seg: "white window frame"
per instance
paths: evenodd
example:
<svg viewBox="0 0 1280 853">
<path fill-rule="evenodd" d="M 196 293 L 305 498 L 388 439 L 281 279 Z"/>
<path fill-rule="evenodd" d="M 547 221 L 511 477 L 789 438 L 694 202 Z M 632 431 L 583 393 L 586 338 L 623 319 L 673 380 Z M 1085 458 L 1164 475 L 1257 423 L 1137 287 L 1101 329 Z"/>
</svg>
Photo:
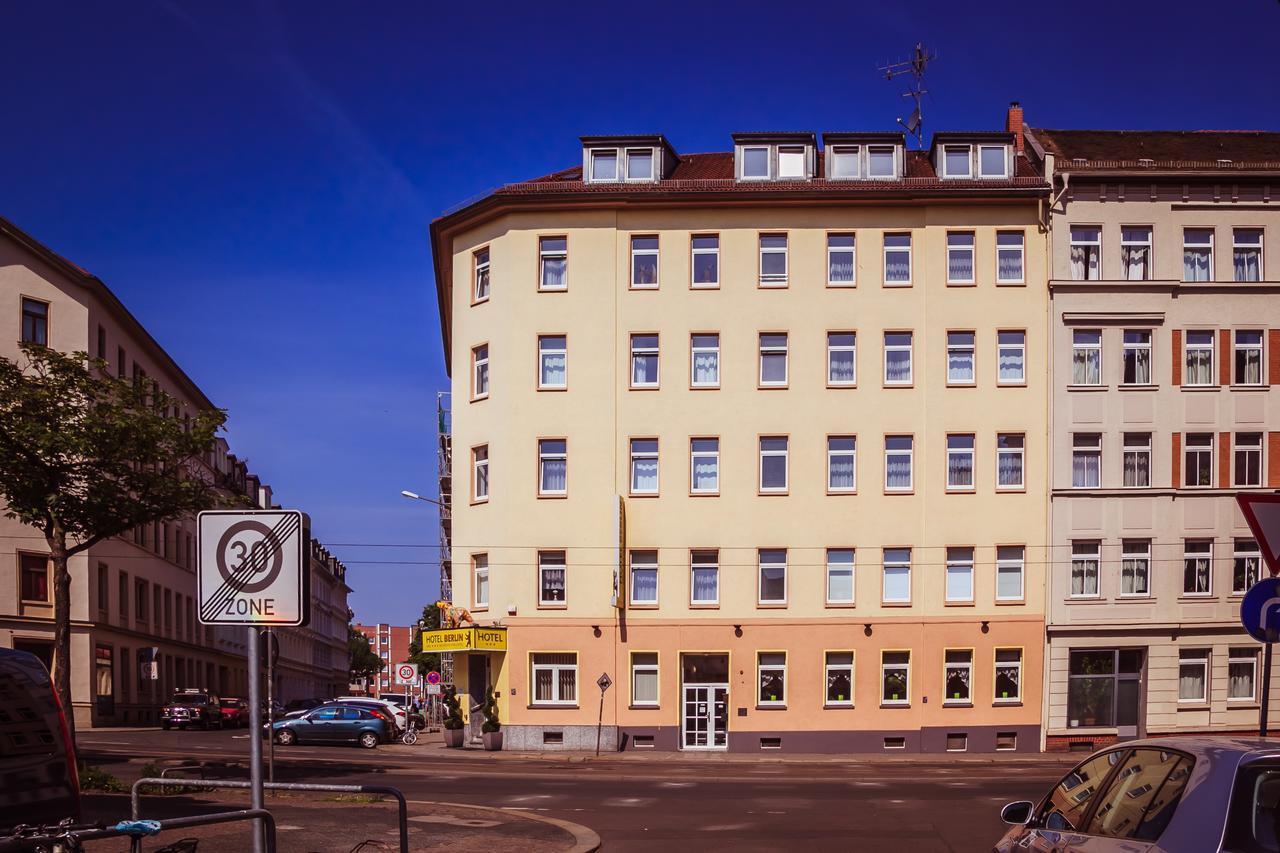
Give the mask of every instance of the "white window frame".
<svg viewBox="0 0 1280 853">
<path fill-rule="evenodd" d="M 914 436 L 899 434 L 885 435 L 885 471 L 884 488 L 886 492 L 904 493 L 914 491 Z M 888 480 L 890 456 L 905 456 L 908 462 L 909 482 L 906 486 L 890 486 Z M 910 444 L 906 449 L 889 447 L 888 443 L 890 438 L 906 438 Z"/>
<path fill-rule="evenodd" d="M 758 382 L 761 388 L 784 388 L 789 386 L 789 332 L 760 332 L 757 337 L 758 343 Z M 776 357 L 781 355 L 783 367 L 783 378 L 779 380 L 766 380 L 764 374 L 765 356 Z M 776 338 L 782 338 L 782 344 L 772 343 L 766 346 L 765 337 Z"/>
<path fill-rule="evenodd" d="M 1245 282 L 1258 282 L 1266 280 L 1264 263 L 1265 259 L 1264 248 L 1265 238 L 1264 229 L 1257 227 L 1237 227 L 1232 230 L 1233 244 L 1233 255 L 1232 259 L 1233 275 L 1233 280 Z M 1258 256 L 1258 275 L 1257 279 L 1249 278 L 1238 278 L 1236 271 L 1236 255 L 1242 251 L 1256 251 Z M 1240 238 L 1242 233 L 1257 234 L 1257 242 L 1241 242 Z"/>
<path fill-rule="evenodd" d="M 657 437 L 631 437 L 629 441 L 628 494 L 634 496 L 651 496 L 660 494 L 660 443 Z M 655 470 L 654 485 L 653 489 L 637 489 L 637 461 L 653 460 Z M 652 450 L 646 449 L 637 449 L 637 443 L 647 443 L 652 442 Z"/>
<path fill-rule="evenodd" d="M 850 330 L 846 331 L 827 331 L 827 385 L 831 387 L 852 387 L 857 385 L 857 374 L 856 331 Z M 849 353 L 852 364 L 851 378 L 847 380 L 841 380 L 833 377 L 833 356 L 837 353 Z M 849 344 L 833 343 L 834 336 L 848 336 L 852 339 Z"/>
<path fill-rule="evenodd" d="M 1119 587 L 1119 598 L 1152 598 L 1151 577 L 1151 554 L 1152 548 L 1150 539 L 1122 539 L 1121 572 Z M 1136 592 L 1136 570 L 1135 576 L 1134 590 L 1125 592 L 1125 571 L 1130 560 L 1144 564 L 1144 569 L 1142 574 L 1144 590 Z"/>
<path fill-rule="evenodd" d="M 692 494 L 703 495 L 712 495 L 719 494 L 720 474 L 719 470 L 720 456 L 718 437 L 691 437 L 690 442 L 690 490 Z M 700 488 L 696 486 L 697 481 L 695 470 L 699 459 L 709 459 L 714 461 L 715 471 L 715 485 L 713 489 Z M 715 450 L 703 449 L 699 450 L 694 447 L 696 442 L 715 442 Z"/>
<path fill-rule="evenodd" d="M 946 355 L 947 385 L 970 386 L 975 385 L 977 381 L 977 366 L 976 347 L 977 335 L 975 330 L 951 330 L 946 332 L 947 338 Z M 956 378 L 952 375 L 951 362 L 952 353 L 962 354 L 966 352 L 969 356 L 970 366 L 970 374 L 968 379 Z M 961 336 L 969 336 L 969 343 L 964 342 Z"/>
<path fill-rule="evenodd" d="M 1094 225 L 1075 225 L 1070 227 L 1070 252 L 1068 260 L 1072 280 L 1099 280 L 1103 277 L 1102 240 L 1102 230 L 1100 226 Z M 1075 272 L 1075 265 L 1070 256 L 1078 246 L 1086 250 L 1084 262 L 1083 275 L 1077 279 Z M 1090 257 L 1095 257 L 1097 261 L 1096 266 L 1090 266 L 1089 261 Z"/>
<path fill-rule="evenodd" d="M 1072 329 L 1072 377 L 1071 386 L 1076 387 L 1099 387 L 1105 384 L 1105 363 L 1103 359 L 1103 335 L 1101 329 L 1092 328 L 1088 329 Z M 1094 353 L 1093 357 L 1097 365 L 1097 382 L 1088 382 L 1088 366 L 1090 353 Z M 1083 365 L 1082 374 L 1077 372 L 1078 357 L 1083 356 Z M 1082 335 L 1096 335 L 1096 341 L 1080 339 Z"/>
<path fill-rule="evenodd" d="M 997 647 L 994 652 L 993 668 L 992 699 L 994 705 L 1015 704 L 1020 704 L 1022 700 L 1023 652 L 1022 648 Z M 1016 678 L 1017 694 L 1013 696 L 1002 697 L 995 695 L 999 672 L 1000 668 L 1016 668 L 1017 674 Z M 1000 652 L 1017 653 L 1017 661 L 1000 661 Z"/>
<path fill-rule="evenodd" d="M 1184 332 L 1183 379 L 1183 385 L 1189 387 L 1215 387 L 1218 381 L 1216 344 L 1218 336 L 1214 330 L 1198 329 L 1189 329 Z M 1194 373 L 1192 369 L 1192 354 L 1202 355 L 1207 352 L 1209 356 L 1208 360 L 1207 381 L 1191 381 Z M 1192 335 L 1209 337 L 1207 343 L 1201 340 L 1192 344 Z"/>
<path fill-rule="evenodd" d="M 567 248 L 568 236 L 545 235 L 538 237 L 539 261 L 539 290 L 546 292 L 559 292 L 568 290 Z M 563 284 L 555 286 L 548 286 L 547 281 L 546 266 L 547 260 L 564 259 L 564 269 Z M 564 242 L 564 249 L 549 249 L 544 246 L 546 241 L 558 240 Z"/>
<path fill-rule="evenodd" d="M 1102 487 L 1102 433 L 1078 432 L 1072 434 L 1072 489 L 1096 489 Z M 1080 484 L 1076 479 L 1076 459 L 1083 456 L 1091 457 L 1095 460 L 1092 467 L 1097 477 L 1097 482 L 1091 483 L 1085 482 Z"/>
<path fill-rule="evenodd" d="M 477 503 L 488 502 L 490 492 L 488 444 L 472 447 L 472 502 Z M 482 484 L 484 489 L 482 494 L 480 490 Z"/>
<path fill-rule="evenodd" d="M 881 705 L 895 706 L 900 705 L 904 706 L 910 704 L 911 688 L 911 651 L 884 649 L 881 653 L 881 675 L 878 690 Z M 885 680 L 890 670 L 899 670 L 903 670 L 905 676 L 904 681 L 904 696 L 900 699 L 893 699 L 885 695 Z M 888 663 L 885 656 L 889 654 L 900 655 L 906 655 L 906 663 Z"/>
<path fill-rule="evenodd" d="M 1216 234 L 1214 227 L 1191 226 L 1183 228 L 1183 249 L 1184 257 L 1182 281 L 1186 282 L 1205 281 L 1216 281 L 1214 242 Z M 1208 279 L 1193 279 L 1187 277 L 1187 271 L 1186 256 L 1189 251 L 1202 252 L 1207 250 L 1208 254 L 1207 265 Z M 1208 242 L 1194 242 L 1190 239 L 1194 232 L 1208 232 Z"/>
<path fill-rule="evenodd" d="M 1226 701 L 1230 704 L 1253 704 L 1257 703 L 1258 685 L 1258 675 L 1259 667 L 1257 650 L 1249 648 L 1239 648 L 1231 647 L 1228 652 L 1227 687 Z M 1252 690 L 1248 696 L 1231 696 L 1232 666 L 1248 664 L 1251 670 L 1250 683 Z"/>
<path fill-rule="evenodd" d="M 621 159 L 625 161 L 625 182 L 654 182 L 656 174 L 657 158 L 654 148 L 649 147 L 634 147 L 625 149 Z M 649 159 L 649 174 L 640 176 L 632 175 L 632 154 L 637 155 L 647 155 Z"/>
<path fill-rule="evenodd" d="M 566 606 L 568 601 L 567 590 L 568 585 L 567 562 L 567 554 L 563 551 L 539 551 L 537 555 L 538 565 L 538 600 L 539 606 L 561 607 Z M 563 588 L 563 600 L 548 599 L 543 596 L 547 588 L 544 579 L 545 572 L 560 570 L 564 579 Z M 559 555 L 559 563 L 547 558 Z"/>
<path fill-rule="evenodd" d="M 976 435 L 972 433 L 949 433 L 946 437 L 946 492 L 973 492 L 976 488 L 977 475 L 976 468 Z M 957 484 L 952 482 L 952 468 L 951 464 L 953 456 L 960 460 L 967 456 L 970 476 L 970 484 Z M 966 440 L 969 446 L 963 447 Z"/>
<path fill-rule="evenodd" d="M 946 280 L 948 284 L 974 284 L 976 280 L 976 233 L 972 231 L 948 231 L 946 235 Z M 970 273 L 968 278 L 961 278 L 953 277 L 952 270 L 952 257 L 959 259 L 967 254 Z"/>
<path fill-rule="evenodd" d="M 768 707 L 785 707 L 788 689 L 787 670 L 787 651 L 758 651 L 757 656 L 757 668 L 756 691 L 757 705 Z M 762 676 L 766 671 L 771 673 L 780 672 L 782 677 L 783 691 L 781 699 L 765 699 L 762 690 Z M 763 655 L 782 655 L 782 663 L 771 663 L 767 664 L 763 662 Z"/>
<path fill-rule="evenodd" d="M 1266 472 L 1264 466 L 1264 455 L 1265 437 L 1261 431 L 1243 431 L 1231 433 L 1232 444 L 1231 475 L 1233 486 L 1237 488 L 1258 488 L 1262 487 L 1266 477 Z M 1241 475 L 1241 454 L 1256 456 L 1258 477 L 1256 482 L 1245 482 Z M 1257 436 L 1257 444 L 1241 444 L 1241 436 Z"/>
<path fill-rule="evenodd" d="M 761 232 L 758 236 L 758 286 L 762 288 L 784 288 L 788 286 L 789 272 L 789 235 L 784 232 Z M 764 269 L 764 260 L 766 255 L 781 255 L 783 262 L 783 273 L 766 273 Z M 770 238 L 781 238 L 782 246 L 765 246 L 765 240 Z"/>
<path fill-rule="evenodd" d="M 562 438 L 538 438 L 538 496 L 546 496 L 561 497 L 567 495 L 567 440 Z M 564 462 L 565 482 L 564 487 L 560 489 L 546 489 L 546 467 L 548 462 L 560 461 Z M 560 442 L 564 447 L 564 451 L 557 451 L 543 447 L 554 442 Z"/>
<path fill-rule="evenodd" d="M 567 386 L 567 335 L 547 334 L 538 336 L 538 390 L 564 390 Z M 558 384 L 547 383 L 543 380 L 547 372 L 545 367 L 546 359 L 558 355 L 562 357 L 564 364 L 564 381 Z M 554 339 L 561 342 L 558 348 L 549 343 Z"/>
<path fill-rule="evenodd" d="M 1232 384 L 1244 387 L 1260 387 L 1266 384 L 1266 373 L 1265 344 L 1266 334 L 1264 329 L 1232 329 L 1233 362 L 1232 367 Z M 1240 354 L 1256 350 L 1258 354 L 1258 382 L 1247 382 L 1242 379 L 1240 368 Z M 1255 334 L 1259 336 L 1257 343 L 1241 343 L 1241 334 Z"/>
<path fill-rule="evenodd" d="M 942 154 L 943 178 L 950 179 L 971 179 L 973 175 L 973 146 L 966 144 L 944 144 Z M 966 168 L 963 173 L 952 173 L 949 155 L 962 153 L 964 154 Z"/>
<path fill-rule="evenodd" d="M 824 651 L 823 688 L 823 701 L 824 707 L 854 707 L 856 652 L 852 650 L 844 651 L 830 650 Z M 832 699 L 830 695 L 830 684 L 833 674 L 847 672 L 850 688 L 850 693 L 847 699 Z M 849 663 L 840 662 L 832 663 L 831 655 L 849 655 Z"/>
<path fill-rule="evenodd" d="M 784 606 L 788 604 L 789 582 L 788 557 L 786 549 L 758 549 L 757 582 L 757 603 L 761 606 Z M 778 599 L 764 599 L 765 572 L 766 568 L 774 570 L 780 567 L 782 571 L 782 578 L 783 590 L 782 597 Z M 781 554 L 781 559 L 780 563 L 775 557 L 766 561 L 766 554 L 773 555 Z"/>
<path fill-rule="evenodd" d="M 472 348 L 472 379 L 473 391 L 472 400 L 480 400 L 487 399 L 490 393 L 489 356 L 489 344 L 478 344 Z"/>
<path fill-rule="evenodd" d="M 660 667 L 660 652 L 632 651 L 629 656 L 630 670 L 630 704 L 634 707 L 659 707 L 661 694 Z M 654 677 L 655 693 L 653 699 L 641 699 L 637 697 L 636 682 L 638 674 L 650 674 Z M 636 658 L 640 655 L 652 655 L 655 659 L 653 663 L 637 663 Z"/>
<path fill-rule="evenodd" d="M 1016 386 L 1026 385 L 1026 331 L 1022 329 L 999 329 L 997 333 L 996 381 L 997 385 Z M 1005 379 L 1001 374 L 1001 368 L 1002 356 L 1006 351 L 1011 353 L 1016 351 L 1019 355 L 1020 373 L 1017 379 Z M 1021 341 L 1017 343 L 1006 343 L 1000 341 L 1000 335 L 1021 335 Z"/>
<path fill-rule="evenodd" d="M 474 263 L 473 302 L 478 303 L 489 300 L 491 291 L 491 271 L 490 248 L 486 247 L 476 251 L 473 255 Z M 481 287 L 483 281 L 483 293 Z"/>
<path fill-rule="evenodd" d="M 997 546 L 995 601 L 1023 601 L 1025 597 L 1025 546 Z M 1016 569 L 1018 581 L 1018 594 L 1014 596 L 1001 595 L 999 579 L 1002 569 Z M 1009 556 L 1016 548 L 1017 556 Z M 1005 552 L 1005 557 L 1000 553 Z"/>
<path fill-rule="evenodd" d="M 857 440 L 855 435 L 827 435 L 827 464 L 826 469 L 827 489 L 828 493 L 839 494 L 851 494 L 857 492 Z M 853 483 L 850 487 L 832 486 L 832 463 L 834 458 L 849 457 L 852 463 Z M 853 446 L 849 449 L 833 449 L 832 441 L 851 441 Z"/>
<path fill-rule="evenodd" d="M 885 232 L 882 239 L 883 249 L 882 281 L 885 287 L 902 287 L 911 286 L 913 281 L 913 243 L 911 231 L 898 231 L 896 232 Z M 889 257 L 891 253 L 896 254 L 905 251 L 907 256 L 907 277 L 903 279 L 890 280 L 889 275 Z M 890 237 L 906 237 L 907 241 L 906 246 L 889 246 Z"/>
<path fill-rule="evenodd" d="M 1142 387 L 1151 385 L 1154 373 L 1153 348 L 1154 332 L 1150 329 L 1122 329 L 1122 362 L 1121 385 Z M 1140 363 L 1139 354 L 1143 351 L 1147 352 L 1146 371 L 1146 381 L 1137 381 L 1129 382 L 1126 377 L 1129 358 L 1133 355 L 1135 370 L 1135 381 Z M 1146 342 L 1132 342 L 1128 339 L 1131 334 L 1136 335 L 1146 335 Z"/>
<path fill-rule="evenodd" d="M 630 253 L 630 288 L 634 290 L 657 290 L 660 286 L 660 237 L 657 233 L 632 234 L 629 241 Z M 638 259 L 653 257 L 654 281 L 650 283 L 636 281 L 636 264 Z M 637 248 L 637 240 L 652 240 L 656 244 L 651 248 Z"/>
<path fill-rule="evenodd" d="M 1100 597 L 1100 542 L 1096 540 L 1072 540 L 1070 585 L 1067 598 L 1076 599 L 1095 599 Z M 1080 592 L 1074 592 L 1077 563 L 1081 563 L 1082 579 Z M 1092 579 L 1092 588 L 1088 582 Z"/>
<path fill-rule="evenodd" d="M 804 145 L 776 145 L 777 177 L 778 181 L 787 180 L 805 180 L 808 176 L 808 147 Z M 784 166 L 789 165 L 794 166 L 798 164 L 799 170 L 795 174 L 788 173 Z"/>
<path fill-rule="evenodd" d="M 1214 580 L 1215 564 L 1212 540 L 1198 539 L 1185 539 L 1183 551 L 1183 584 L 1180 596 L 1190 598 L 1208 598 L 1214 595 Z M 1208 561 L 1206 576 L 1207 580 L 1207 588 L 1203 590 L 1195 589 L 1188 590 L 1188 573 L 1192 568 L 1190 564 L 1194 560 L 1197 564 L 1196 570 L 1197 576 L 1196 582 L 1192 585 L 1198 586 L 1199 563 L 1202 559 Z"/>
<path fill-rule="evenodd" d="M 856 605 L 856 590 L 857 571 L 856 566 L 856 548 L 827 548 L 826 553 L 826 565 L 824 577 L 824 597 L 826 605 Z M 850 595 L 847 599 L 831 597 L 831 578 L 833 568 L 838 571 L 848 571 Z M 833 558 L 833 554 L 841 554 L 848 553 L 848 562 L 838 562 Z"/>
<path fill-rule="evenodd" d="M 691 550 L 690 555 L 690 606 L 719 606 L 719 573 L 718 550 Z M 713 572 L 716 580 L 715 586 L 716 594 L 713 600 L 697 599 L 693 596 L 696 590 L 695 576 L 698 570 Z M 699 555 L 711 555 L 711 561 L 699 563 L 697 559 Z"/>
<path fill-rule="evenodd" d="M 909 604 L 913 601 L 912 566 L 912 548 L 883 548 L 882 553 L 882 604 Z M 888 581 L 890 574 L 890 569 L 894 570 L 895 577 L 901 574 L 906 578 L 906 587 L 907 593 L 904 598 L 888 598 Z M 905 552 L 906 560 L 896 559 L 891 561 L 889 556 L 891 552 Z"/>
<path fill-rule="evenodd" d="M 691 264 L 690 269 L 691 289 L 718 289 L 720 285 L 719 244 L 719 234 L 693 233 L 690 238 Z M 714 257 L 715 279 L 710 282 L 697 282 L 696 277 L 696 261 L 698 257 L 703 255 Z M 710 239 L 715 241 L 715 247 L 699 247 L 694 244 L 700 239 Z"/>
<path fill-rule="evenodd" d="M 1020 491 L 1025 489 L 1025 462 L 1026 438 L 1025 433 L 997 433 L 996 448 L 996 456 L 995 487 L 997 491 Z M 1003 457 L 1017 458 L 1018 481 L 1014 483 L 1004 483 L 1000 482 L 1002 468 L 1001 461 Z M 1006 440 L 1016 440 L 1016 445 L 1002 446 Z"/>
<path fill-rule="evenodd" d="M 490 596 L 489 583 L 489 567 L 487 554 L 474 554 L 472 558 L 473 579 L 472 596 L 475 609 L 488 609 Z M 481 588 L 481 578 L 483 577 L 484 597 L 480 596 L 479 592 Z"/>
<path fill-rule="evenodd" d="M 758 453 L 759 457 L 758 472 L 758 485 L 760 493 L 786 493 L 789 488 L 789 437 L 782 435 L 761 435 L 758 440 Z M 766 457 L 781 457 L 783 461 L 784 482 L 781 487 L 775 486 L 766 487 L 764 483 L 764 461 Z M 764 442 L 770 440 L 782 440 L 785 446 L 781 449 L 765 449 Z"/>
<path fill-rule="evenodd" d="M 620 157 L 618 148 L 594 148 L 589 150 L 590 183 L 615 183 L 621 181 L 623 177 L 623 157 Z M 614 175 L 610 177 L 601 177 L 597 171 L 597 161 L 603 159 L 612 159 Z"/>
<path fill-rule="evenodd" d="M 866 180 L 896 180 L 899 176 L 899 160 L 898 145 L 867 145 L 866 150 Z M 876 157 L 885 155 L 886 153 L 889 157 L 891 169 L 889 174 L 875 174 L 872 167 Z"/>
<path fill-rule="evenodd" d="M 720 336 L 718 332 L 693 332 L 690 336 L 690 385 L 694 388 L 720 388 L 721 365 L 720 350 Z M 696 363 L 698 354 L 714 353 L 716 369 L 715 371 L 716 377 L 714 382 L 698 381 Z M 697 344 L 697 338 L 715 338 L 715 345 Z"/>
<path fill-rule="evenodd" d="M 1184 704 L 1203 705 L 1208 703 L 1211 651 L 1207 649 L 1195 648 L 1179 648 L 1178 671 L 1178 704 Z M 1184 697 L 1181 690 L 1182 672 L 1184 667 L 1200 669 L 1202 689 L 1200 695 L 1195 697 Z"/>
<path fill-rule="evenodd" d="M 886 386 L 904 387 L 912 385 L 914 381 L 914 331 L 885 331 L 883 341 L 884 358 L 883 363 L 883 381 Z M 889 355 L 890 351 L 897 352 L 905 351 L 908 355 L 907 364 L 907 378 L 902 380 L 890 380 L 888 373 L 889 361 Z M 909 339 L 906 344 L 897 343 L 889 344 L 889 335 L 904 335 Z"/>
<path fill-rule="evenodd" d="M 1153 438 L 1151 433 L 1133 432 L 1123 432 L 1122 437 L 1122 476 L 1121 483 L 1123 488 L 1150 488 L 1151 481 L 1152 447 Z M 1143 469 L 1138 463 L 1145 454 L 1146 460 L 1146 483 L 1139 484 L 1135 483 L 1131 485 L 1127 483 L 1130 457 L 1134 460 L 1134 479 L 1137 480 L 1137 472 Z"/>
<path fill-rule="evenodd" d="M 944 596 L 946 603 L 953 604 L 959 603 L 970 604 L 974 603 L 976 591 L 975 564 L 975 549 L 971 547 L 947 547 L 946 552 L 946 563 L 944 575 Z M 952 594 L 952 585 L 953 569 L 956 570 L 956 577 L 967 575 L 968 596 L 957 596 Z"/>
<path fill-rule="evenodd" d="M 856 287 L 857 281 L 857 240 L 855 232 L 828 232 L 827 237 L 827 287 Z M 846 254 L 850 255 L 850 278 L 846 280 L 836 280 L 831 277 L 833 266 L 833 255 Z M 848 246 L 832 244 L 833 238 L 843 239 L 847 238 L 851 242 Z"/>
<path fill-rule="evenodd" d="M 1189 489 L 1208 489 L 1214 487 L 1214 462 L 1217 438 L 1216 433 L 1185 433 L 1183 441 L 1183 469 L 1182 483 L 1177 487 Z M 1203 484 L 1194 484 L 1189 482 L 1193 467 L 1190 463 L 1193 452 L 1197 458 L 1197 463 L 1194 467 L 1199 470 L 1199 456 L 1203 454 L 1207 455 L 1208 482 Z M 1193 449 L 1192 436 L 1207 437 L 1208 441 L 1207 445 L 1201 442 L 1198 437 Z"/>
<path fill-rule="evenodd" d="M 1254 578 L 1254 582 L 1266 576 L 1259 545 L 1255 539 L 1242 537 L 1235 539 L 1233 543 L 1232 588 L 1232 595 L 1240 596 L 1245 594 L 1252 585 L 1247 583 L 1242 588 L 1236 583 L 1237 577 L 1237 571 L 1236 567 L 1242 560 L 1252 562 L 1252 574 Z M 1250 573 L 1246 562 L 1244 578 L 1247 582 Z"/>
<path fill-rule="evenodd" d="M 1025 232 L 1013 230 L 999 230 L 996 235 L 996 268 L 997 284 L 1025 284 Z M 1017 259 L 1018 276 L 1014 278 L 1007 278 L 1002 275 L 1000 259 L 1003 254 L 1016 255 Z M 1002 243 L 1001 239 L 1010 237 L 1017 237 L 1016 245 L 1011 243 Z"/>
<path fill-rule="evenodd" d="M 1127 280 L 1151 280 L 1154 272 L 1153 267 L 1154 256 L 1153 251 L 1153 227 L 1148 225 L 1139 226 L 1121 226 L 1121 255 L 1122 279 Z M 1127 255 L 1129 249 L 1145 249 L 1145 259 L 1143 265 L 1144 276 L 1136 278 L 1130 274 L 1130 266 Z M 1138 239 L 1134 236 L 1145 232 L 1145 239 Z"/>
<path fill-rule="evenodd" d="M 632 605 L 648 607 L 659 605 L 660 596 L 660 576 L 658 554 L 657 550 L 630 550 L 628 556 L 630 570 L 629 575 L 628 592 L 630 601 Z M 636 597 L 634 580 L 637 569 L 645 571 L 652 570 L 654 575 L 654 594 L 652 599 L 641 599 Z M 647 558 L 639 555 L 652 555 L 652 561 Z"/>
<path fill-rule="evenodd" d="M 537 706 L 572 706 L 578 703 L 579 686 L 577 652 L 530 652 L 530 704 Z M 537 700 L 537 676 L 540 671 L 549 671 L 551 676 L 552 695 L 556 698 L 548 700 Z M 573 673 L 574 698 L 566 699 L 561 696 L 561 674 L 567 670 Z M 558 664 L 538 663 L 537 658 L 539 654 L 554 655 L 573 655 L 574 664 Z"/>
<path fill-rule="evenodd" d="M 829 153 L 832 159 L 828 177 L 833 180 L 860 180 L 862 173 L 862 154 L 860 145 L 831 145 Z M 852 174 L 838 174 L 837 163 L 848 163 L 851 158 L 854 166 Z"/>
<path fill-rule="evenodd" d="M 766 181 L 771 179 L 773 171 L 773 159 L 771 147 L 767 145 L 742 145 L 741 150 L 741 162 L 740 179 L 746 181 Z M 747 173 L 747 156 L 749 151 L 763 151 L 765 155 L 765 173 L 761 175 L 751 175 Z"/>
<path fill-rule="evenodd" d="M 1009 175 L 1008 145 L 979 145 L 977 147 L 977 155 L 978 177 L 985 179 L 1007 179 Z M 999 174 L 986 172 L 983 163 L 983 151 L 998 150 L 1001 156 L 1001 170 Z"/>
<path fill-rule="evenodd" d="M 660 353 L 660 335 L 656 333 L 631 333 L 629 338 L 630 348 L 629 373 L 628 372 L 629 388 L 638 389 L 656 388 L 660 386 L 660 372 L 661 368 Z M 653 382 L 646 382 L 638 383 L 634 380 L 636 375 L 635 368 L 637 357 L 647 357 L 651 355 L 655 358 L 656 364 L 655 377 Z M 654 338 L 654 346 L 637 347 L 637 338 L 650 338 Z"/>
<path fill-rule="evenodd" d="M 950 705 L 971 706 L 973 702 L 973 689 L 974 685 L 973 670 L 973 664 L 974 650 L 970 648 L 949 648 L 944 650 L 944 662 L 942 687 L 943 705 Z M 967 673 L 967 678 L 964 679 L 968 695 L 963 697 L 954 697 L 948 693 L 947 688 L 953 671 Z M 957 655 L 958 659 L 954 660 L 948 660 L 953 655 Z M 958 656 L 967 656 L 967 660 L 963 658 Z"/>
</svg>

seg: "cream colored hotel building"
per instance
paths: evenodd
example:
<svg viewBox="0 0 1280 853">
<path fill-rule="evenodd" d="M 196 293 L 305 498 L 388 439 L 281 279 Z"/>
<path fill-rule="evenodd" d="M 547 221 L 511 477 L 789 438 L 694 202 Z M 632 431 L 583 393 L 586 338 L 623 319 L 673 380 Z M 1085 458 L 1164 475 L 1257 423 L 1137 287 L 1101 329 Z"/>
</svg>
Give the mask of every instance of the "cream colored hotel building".
<svg viewBox="0 0 1280 853">
<path fill-rule="evenodd" d="M 504 188 L 437 220 L 431 227 L 443 333 L 452 379 L 452 594 L 481 624 L 507 627 L 507 650 L 458 654 L 455 681 L 475 701 L 489 684 L 499 692 L 507 748 L 594 747 L 599 717 L 605 749 L 972 752 L 1041 748 L 1049 371 L 1046 211 L 1050 185 L 1023 149 L 1021 109 L 997 132 L 936 134 L 928 150 L 910 150 L 898 133 L 825 133 L 736 133 L 730 152 L 681 155 L 661 136 L 583 137 L 580 165 Z"/>
</svg>

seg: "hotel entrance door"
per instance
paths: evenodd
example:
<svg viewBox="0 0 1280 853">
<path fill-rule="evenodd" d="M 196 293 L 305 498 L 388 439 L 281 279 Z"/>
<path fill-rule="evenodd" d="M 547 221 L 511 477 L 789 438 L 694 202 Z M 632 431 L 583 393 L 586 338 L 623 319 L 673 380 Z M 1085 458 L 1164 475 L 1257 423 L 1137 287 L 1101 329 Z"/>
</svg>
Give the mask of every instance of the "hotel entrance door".
<svg viewBox="0 0 1280 853">
<path fill-rule="evenodd" d="M 683 749 L 698 750 L 727 749 L 728 707 L 728 656 L 724 654 L 682 655 L 682 677 L 681 744 Z"/>
</svg>

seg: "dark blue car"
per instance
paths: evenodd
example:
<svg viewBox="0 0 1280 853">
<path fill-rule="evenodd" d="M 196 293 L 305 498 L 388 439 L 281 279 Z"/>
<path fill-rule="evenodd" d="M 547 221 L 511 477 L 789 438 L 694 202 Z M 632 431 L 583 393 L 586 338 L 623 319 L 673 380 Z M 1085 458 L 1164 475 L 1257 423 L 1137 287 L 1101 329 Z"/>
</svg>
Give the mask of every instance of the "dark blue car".
<svg viewBox="0 0 1280 853">
<path fill-rule="evenodd" d="M 323 744 L 357 743 L 362 747 L 372 749 L 380 743 L 390 741 L 391 728 L 386 716 L 375 710 L 343 704 L 327 704 L 313 709 L 298 717 L 280 720 L 273 724 L 272 729 L 276 742 L 284 746 L 300 743 Z"/>
</svg>

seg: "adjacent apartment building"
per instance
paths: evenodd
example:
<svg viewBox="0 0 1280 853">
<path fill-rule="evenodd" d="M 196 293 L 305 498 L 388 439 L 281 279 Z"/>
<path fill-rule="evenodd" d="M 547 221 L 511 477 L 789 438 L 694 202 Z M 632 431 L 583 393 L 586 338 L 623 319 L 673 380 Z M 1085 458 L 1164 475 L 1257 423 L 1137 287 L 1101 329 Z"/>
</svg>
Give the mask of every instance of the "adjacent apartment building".
<svg viewBox="0 0 1280 853">
<path fill-rule="evenodd" d="M 1047 178 L 1024 150 L 1022 112 L 1015 104 L 1000 131 L 935 134 L 927 150 L 910 150 L 900 132 L 738 133 L 726 152 L 681 155 L 663 136 L 584 137 L 573 167 L 496 191 L 432 223 L 432 241 L 444 344 L 452 378 L 451 593 L 481 624 L 506 627 L 506 649 L 455 653 L 455 681 L 473 701 L 496 686 L 509 749 L 593 745 L 601 712 L 605 748 L 759 751 L 1024 751 L 1040 749 L 1048 490 Z"/>
<path fill-rule="evenodd" d="M 1259 646 L 1239 629 L 1239 600 L 1262 571 L 1259 550 L 1232 497 L 1240 490 L 1280 488 L 1280 281 L 1274 259 L 1280 256 L 1280 133 L 1219 132 L 1075 131 L 1037 129 L 1026 134 L 1027 153 L 1051 185 L 1050 324 L 1052 355 L 1051 546 L 1048 594 L 1046 732 L 1048 749 L 1068 748 L 1147 734 L 1250 731 L 1257 725 L 1260 673 Z"/>
<path fill-rule="evenodd" d="M 411 644 L 417 626 L 394 626 L 387 623 L 378 623 L 371 625 L 355 623 L 351 626 L 367 638 L 371 649 L 384 664 L 384 669 L 365 686 L 371 696 L 380 697 L 385 694 L 403 695 L 410 700 L 417 698 L 421 703 L 425 695 L 425 689 L 422 683 L 411 685 L 396 684 L 395 670 L 396 664 L 409 661 Z"/>
</svg>

